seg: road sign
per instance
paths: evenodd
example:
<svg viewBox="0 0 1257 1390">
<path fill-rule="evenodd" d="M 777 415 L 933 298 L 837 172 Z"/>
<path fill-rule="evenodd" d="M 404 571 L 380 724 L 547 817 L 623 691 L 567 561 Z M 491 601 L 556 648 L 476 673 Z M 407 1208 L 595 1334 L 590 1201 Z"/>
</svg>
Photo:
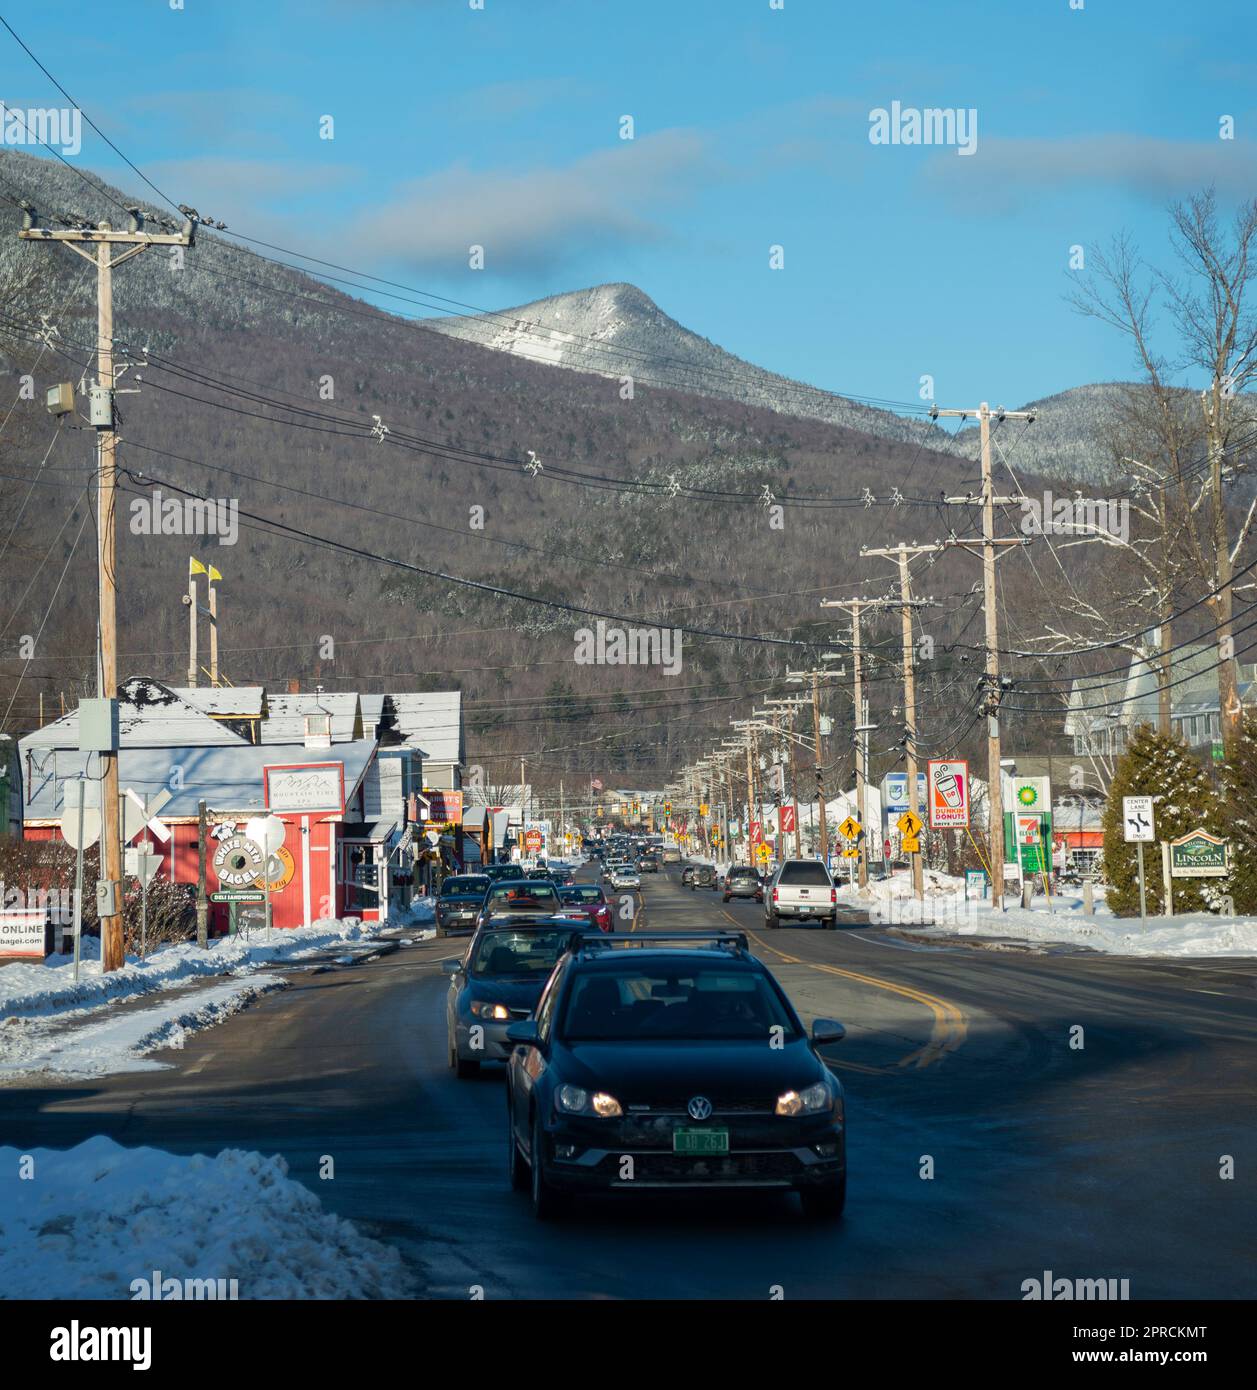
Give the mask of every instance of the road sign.
<svg viewBox="0 0 1257 1390">
<path fill-rule="evenodd" d="M 140 879 L 146 885 L 150 883 L 161 865 L 162 856 L 144 852 L 137 848 L 126 848 L 124 855 L 124 869 L 127 874 Z"/>
<path fill-rule="evenodd" d="M 79 848 L 78 835 L 80 812 L 79 800 L 82 796 L 83 848 L 91 847 L 99 838 L 101 830 L 100 793 L 100 783 L 90 779 L 68 778 L 62 782 L 63 808 L 60 827 L 63 839 L 74 848 Z"/>
<path fill-rule="evenodd" d="M 927 768 L 929 824 L 932 828 L 967 827 L 969 823 L 969 787 L 967 762 L 963 760 L 928 760 Z"/>
<path fill-rule="evenodd" d="M 168 843 L 172 835 L 169 829 L 156 815 L 172 798 L 170 792 L 164 788 L 145 799 L 128 787 L 125 791 L 123 804 L 124 840 L 128 843 L 147 828 L 162 843 Z"/>
<path fill-rule="evenodd" d="M 913 853 L 918 853 L 920 850 L 920 843 L 917 836 L 904 833 L 901 837 L 901 851 L 908 854 Z"/>
<path fill-rule="evenodd" d="M 859 858 L 859 849 L 852 847 L 842 849 L 841 854 L 842 857 L 851 858 Z"/>
<path fill-rule="evenodd" d="M 896 824 L 902 835 L 915 838 L 924 826 L 920 817 L 913 812 L 909 810 L 898 817 Z"/>
<path fill-rule="evenodd" d="M 860 823 L 853 817 L 849 815 L 841 823 L 838 828 L 841 835 L 848 840 L 855 840 L 860 836 L 861 830 Z"/>
<path fill-rule="evenodd" d="M 1203 830 L 1196 830 L 1169 842 L 1170 868 L 1171 877 L 1224 877 L 1230 870 L 1227 842 Z"/>
<path fill-rule="evenodd" d="M 1124 841 L 1128 843 L 1155 843 L 1155 818 L 1152 796 L 1124 796 L 1123 801 L 1123 819 Z"/>
<path fill-rule="evenodd" d="M 761 843 L 757 847 L 755 852 L 758 859 L 762 862 L 767 862 L 771 857 L 771 848 L 766 844 Z"/>
</svg>

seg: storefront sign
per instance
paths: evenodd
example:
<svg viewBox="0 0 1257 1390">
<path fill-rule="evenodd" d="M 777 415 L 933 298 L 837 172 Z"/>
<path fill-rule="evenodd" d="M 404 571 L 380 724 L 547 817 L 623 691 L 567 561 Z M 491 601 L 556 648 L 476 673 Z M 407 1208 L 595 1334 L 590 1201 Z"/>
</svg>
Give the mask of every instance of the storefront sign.
<svg viewBox="0 0 1257 1390">
<path fill-rule="evenodd" d="M 7 909 L 0 912 L 0 958 L 31 958 L 41 960 L 45 959 L 45 927 L 47 916 L 45 909 L 29 908 L 25 909 Z"/>
<path fill-rule="evenodd" d="M 266 806 L 273 812 L 309 814 L 320 813 L 344 814 L 344 764 L 339 762 L 265 766 L 263 770 Z"/>
</svg>

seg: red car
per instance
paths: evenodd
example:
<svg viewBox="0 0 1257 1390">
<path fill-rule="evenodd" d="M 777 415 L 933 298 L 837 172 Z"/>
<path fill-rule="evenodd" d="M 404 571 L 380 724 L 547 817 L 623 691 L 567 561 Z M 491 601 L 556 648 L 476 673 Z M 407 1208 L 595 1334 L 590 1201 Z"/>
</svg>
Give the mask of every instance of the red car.
<svg viewBox="0 0 1257 1390">
<path fill-rule="evenodd" d="M 574 915 L 578 911 L 589 918 L 592 925 L 602 932 L 614 932 L 612 909 L 602 888 L 595 884 L 573 884 L 562 886 L 558 889 L 564 915 Z"/>
</svg>

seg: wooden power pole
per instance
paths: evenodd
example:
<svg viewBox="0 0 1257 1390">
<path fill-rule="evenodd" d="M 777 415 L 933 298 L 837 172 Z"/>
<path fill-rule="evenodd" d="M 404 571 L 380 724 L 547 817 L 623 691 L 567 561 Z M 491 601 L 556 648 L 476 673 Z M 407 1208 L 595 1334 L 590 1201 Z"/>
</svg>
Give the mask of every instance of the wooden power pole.
<svg viewBox="0 0 1257 1390">
<path fill-rule="evenodd" d="M 933 408 L 930 416 L 968 418 L 976 413 L 979 422 L 982 487 L 980 501 L 982 509 L 982 550 L 986 664 L 985 706 L 988 725 L 988 775 L 989 847 L 993 903 L 1001 912 L 1004 907 L 1004 832 L 1001 775 L 1001 750 L 999 712 L 1002 691 L 999 677 L 998 624 L 995 582 L 995 559 L 998 546 L 1026 544 L 1025 538 L 997 539 L 994 534 L 994 505 L 1015 502 L 1018 498 L 996 498 L 993 491 L 990 428 L 992 414 L 988 403 L 983 401 L 976 412 Z M 995 412 L 997 419 L 1035 419 L 1034 412 L 1000 411 Z M 969 505 L 976 499 L 955 497 L 944 499 L 951 505 Z M 953 541 L 948 543 L 964 546 L 964 541 Z"/>
<path fill-rule="evenodd" d="M 98 328 L 96 384 L 91 393 L 90 419 L 96 430 L 98 449 L 97 504 L 100 698 L 117 699 L 117 581 L 116 512 L 117 440 L 114 404 L 115 386 L 112 269 L 154 245 L 189 247 L 195 243 L 195 221 L 187 214 L 180 232 L 154 233 L 145 231 L 139 208 L 129 209 L 130 225 L 127 231 L 114 231 L 108 222 L 55 230 L 39 225 L 35 208 L 23 204 L 23 226 L 17 236 L 26 241 L 61 242 L 96 267 L 98 288 Z M 102 781 L 101 881 L 97 900 L 112 907 L 101 915 L 101 971 L 108 972 L 123 966 L 122 851 L 118 750 L 101 751 Z M 128 248 L 114 256 L 115 244 Z"/>
</svg>

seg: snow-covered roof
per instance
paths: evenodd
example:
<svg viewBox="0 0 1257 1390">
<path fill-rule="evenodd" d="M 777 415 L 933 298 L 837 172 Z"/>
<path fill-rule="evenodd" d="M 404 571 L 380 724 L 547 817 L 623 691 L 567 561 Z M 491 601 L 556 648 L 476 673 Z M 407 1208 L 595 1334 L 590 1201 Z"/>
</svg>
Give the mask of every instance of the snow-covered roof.
<svg viewBox="0 0 1257 1390">
<path fill-rule="evenodd" d="M 179 696 L 174 689 L 150 678 L 138 677 L 129 680 L 118 688 L 120 747 L 237 747 L 246 741 L 237 733 Z M 20 742 L 23 758 L 27 749 L 78 749 L 78 712 L 74 711 L 23 737 Z"/>
<path fill-rule="evenodd" d="M 312 761 L 305 743 L 254 745 L 238 739 L 229 747 L 122 747 L 119 757 L 119 785 L 150 796 L 165 788 L 173 793 L 161 814 L 172 817 L 196 816 L 200 799 L 212 809 L 251 810 L 263 808 L 263 766 Z M 99 778 L 99 761 L 96 754 L 83 754 L 76 748 L 32 749 L 29 777 L 25 780 L 25 820 L 56 820 L 63 812 L 63 780 L 83 774 Z M 373 738 L 341 743 L 319 755 L 318 760 L 343 762 L 346 797 L 360 780 L 376 746 Z"/>
<path fill-rule="evenodd" d="M 265 705 L 265 687 L 259 686 L 194 687 L 171 686 L 171 690 L 183 700 L 205 713 L 219 718 L 228 717 L 258 719 L 262 717 Z"/>
<path fill-rule="evenodd" d="M 334 744 L 374 735 L 374 729 L 365 730 L 359 695 L 355 692 L 308 693 L 270 695 L 267 700 L 269 715 L 260 725 L 262 744 L 303 742 L 306 735 L 306 719 L 308 715 L 330 714 L 331 740 Z"/>
<path fill-rule="evenodd" d="M 428 763 L 447 764 L 461 764 L 465 757 L 461 691 L 393 693 L 389 698 L 396 715 L 398 731 L 404 743 L 419 747 L 423 752 Z"/>
</svg>

